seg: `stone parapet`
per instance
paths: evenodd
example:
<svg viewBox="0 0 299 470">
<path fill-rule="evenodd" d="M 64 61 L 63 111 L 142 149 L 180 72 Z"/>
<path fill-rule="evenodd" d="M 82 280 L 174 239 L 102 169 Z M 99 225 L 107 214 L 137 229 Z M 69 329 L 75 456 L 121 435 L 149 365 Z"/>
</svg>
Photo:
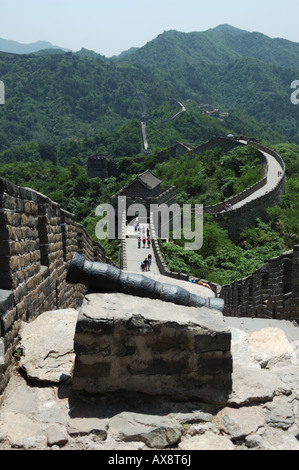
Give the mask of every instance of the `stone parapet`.
<svg viewBox="0 0 299 470">
<path fill-rule="evenodd" d="M 228 395 L 231 390 L 232 359 L 230 347 L 231 343 L 231 333 L 225 326 L 220 312 L 202 308 L 185 307 L 157 300 L 141 298 L 119 293 L 91 293 L 86 296 L 79 312 L 74 341 L 76 356 L 73 375 L 73 386 L 76 391 L 92 394 L 102 394 L 121 391 L 136 392 L 152 395 L 165 395 L 181 399 L 203 399 L 211 401 L 220 395 Z"/>
<path fill-rule="evenodd" d="M 66 283 L 66 275 L 68 267 L 75 252 L 82 253 L 87 259 L 109 263 L 104 250 L 101 245 L 91 240 L 83 227 L 76 222 L 74 215 L 64 210 L 56 203 L 44 195 L 30 189 L 20 187 L 0 178 L 0 335 L 2 351 L 1 356 L 2 363 L 0 373 L 0 394 L 4 389 L 10 376 L 13 353 L 17 343 L 19 330 L 23 321 L 31 321 L 45 311 L 72 307 L 79 308 L 87 288 L 81 285 L 73 286 Z"/>
<path fill-rule="evenodd" d="M 224 299 L 225 304 L 224 311 L 224 315 L 230 316 L 277 319 L 295 321 L 299 324 L 299 296 L 298 292 L 299 278 L 299 266 L 298 259 L 299 247 L 295 246 L 293 250 L 289 251 L 271 259 L 264 265 L 249 276 L 222 287 L 220 296 Z"/>
</svg>

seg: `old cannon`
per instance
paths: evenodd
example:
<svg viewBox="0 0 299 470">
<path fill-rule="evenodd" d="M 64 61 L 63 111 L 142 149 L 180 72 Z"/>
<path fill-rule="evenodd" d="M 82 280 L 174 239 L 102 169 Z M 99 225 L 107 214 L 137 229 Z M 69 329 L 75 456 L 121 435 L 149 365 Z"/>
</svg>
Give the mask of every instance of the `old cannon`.
<svg viewBox="0 0 299 470">
<path fill-rule="evenodd" d="M 82 284 L 92 291 L 101 292 L 118 292 L 130 295 L 162 300 L 167 302 L 171 302 L 179 305 L 199 308 L 204 307 L 214 309 L 219 311 L 223 311 L 224 305 L 223 299 L 211 297 L 205 298 L 198 296 L 179 286 L 156 281 L 147 276 L 136 273 L 122 271 L 118 268 L 109 264 L 98 262 L 93 262 L 86 260 L 80 253 L 75 253 L 67 273 L 66 281 L 70 284 Z"/>
</svg>

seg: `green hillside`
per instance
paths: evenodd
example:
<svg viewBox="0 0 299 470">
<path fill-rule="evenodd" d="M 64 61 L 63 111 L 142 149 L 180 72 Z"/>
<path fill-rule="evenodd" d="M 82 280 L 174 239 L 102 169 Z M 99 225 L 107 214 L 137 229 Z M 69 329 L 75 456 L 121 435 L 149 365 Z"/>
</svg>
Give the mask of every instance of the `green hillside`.
<svg viewBox="0 0 299 470">
<path fill-rule="evenodd" d="M 161 248 L 170 269 L 205 278 L 222 284 L 241 278 L 251 273 L 272 256 L 277 255 L 299 243 L 298 201 L 299 179 L 299 107 L 291 103 L 291 83 L 299 77 L 299 44 L 281 39 L 272 39 L 259 33 L 251 33 L 226 25 L 200 33 L 165 32 L 143 47 L 130 49 L 119 56 L 109 59 L 86 49 L 73 53 L 50 49 L 27 55 L 0 53 L 0 79 L 5 85 L 5 104 L 0 106 L 0 176 L 18 185 L 30 187 L 45 194 L 73 213 L 95 240 L 96 219 L 94 212 L 97 205 L 106 201 L 139 173 L 150 167 L 166 184 L 176 185 L 178 203 L 212 204 L 237 193 L 261 178 L 261 170 L 254 148 L 236 149 L 226 154 L 217 149 L 191 159 L 185 156 L 179 160 L 169 159 L 159 164 L 156 157 L 160 151 L 180 142 L 193 146 L 230 133 L 251 136 L 277 150 L 285 160 L 287 175 L 286 192 L 280 204 L 268 210 L 267 220 L 260 221 L 243 232 L 238 243 L 234 244 L 211 217 L 204 217 L 204 244 L 200 252 L 187 252 L 177 243 L 162 244 Z M 89 179 L 86 171 L 88 156 L 95 153 L 116 158 L 120 176 L 101 180 L 97 178 Z M 146 119 L 146 131 L 151 153 L 144 157 L 140 120 L 142 114 Z M 117 263 L 119 243 L 104 244 L 107 252 Z M 184 104 L 184 111 L 172 119 L 180 109 L 177 100 Z"/>
<path fill-rule="evenodd" d="M 271 39 L 258 33 L 248 33 L 226 25 L 201 33 L 182 33 L 175 31 L 165 32 L 143 47 L 110 59 L 83 49 L 77 53 L 46 51 L 40 54 L 22 55 L 0 53 L 0 78 L 5 84 L 5 105 L 0 106 L 0 151 L 29 141 L 57 146 L 70 141 L 91 138 L 96 134 L 104 132 L 112 133 L 117 132 L 125 125 L 131 126 L 132 119 L 138 121 L 143 111 L 140 95 L 145 103 L 147 116 L 153 118 L 164 103 L 173 98 L 198 104 L 207 103 L 235 117 L 235 123 L 240 120 L 240 128 L 249 118 L 250 124 L 248 132 L 253 133 L 273 142 L 287 141 L 299 143 L 298 125 L 299 117 L 299 107 L 291 103 L 291 83 L 299 77 L 299 44 L 279 39 Z M 186 141 L 197 133 L 189 119 L 188 129 L 181 118 L 182 127 L 177 126 L 177 121 L 172 121 L 173 139 L 164 137 L 164 130 L 153 119 L 149 121 L 148 130 L 153 145 L 168 146 L 178 139 Z M 236 127 L 230 123 L 210 121 L 212 132 L 200 133 L 192 139 L 207 140 L 214 133 L 232 132 Z M 117 150 L 116 154 L 125 152 Z"/>
<path fill-rule="evenodd" d="M 249 32 L 235 28 L 229 25 L 221 25 L 217 27 L 203 32 L 182 33 L 174 30 L 166 31 L 153 40 L 124 58 L 120 56 L 120 60 L 136 64 L 150 65 L 167 69 L 179 66 L 198 65 L 202 63 L 211 64 L 227 64 L 236 60 L 244 58 L 254 58 L 270 64 L 291 69 L 299 69 L 299 44 L 280 38 L 273 39 L 257 32 Z"/>
</svg>

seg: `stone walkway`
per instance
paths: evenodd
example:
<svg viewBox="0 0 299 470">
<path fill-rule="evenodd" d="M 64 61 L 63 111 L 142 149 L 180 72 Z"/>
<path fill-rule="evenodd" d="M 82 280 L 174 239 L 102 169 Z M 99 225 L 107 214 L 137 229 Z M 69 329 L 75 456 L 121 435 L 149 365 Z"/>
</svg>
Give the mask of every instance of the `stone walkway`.
<svg viewBox="0 0 299 470">
<path fill-rule="evenodd" d="M 190 450 L 299 450 L 299 329 L 287 324 L 288 339 L 280 328 L 281 324 L 278 320 L 271 322 L 270 328 L 263 322 L 250 325 L 243 319 L 224 319 L 232 332 L 233 380 L 232 393 L 226 402 L 213 404 L 191 401 L 177 402 L 164 397 L 148 397 L 144 395 L 112 394 L 91 399 L 74 394 L 70 377 L 74 355 L 72 347 L 77 315 L 75 310 L 70 309 L 45 313 L 22 329 L 20 339 L 26 351 L 20 362 L 15 361 L 14 372 L 5 394 L 4 400 L 0 408 L 0 450 L 28 449 L 33 450 L 100 450 L 109 452 L 100 454 L 101 463 L 123 450 L 131 451 L 131 455 L 147 458 L 146 454 L 137 452 L 143 450 L 156 450 L 155 454 L 160 455 L 158 451 L 183 455 Z"/>
<path fill-rule="evenodd" d="M 283 170 L 281 166 L 275 158 L 271 155 L 264 151 L 260 150 L 260 151 L 265 157 L 267 161 L 268 167 L 267 180 L 267 184 L 246 198 L 233 205 L 232 209 L 236 209 L 241 207 L 250 202 L 270 192 L 275 188 L 277 184 L 284 176 L 278 174 Z"/>
<path fill-rule="evenodd" d="M 152 247 L 148 248 L 147 241 L 144 249 L 142 242 L 140 248 L 138 248 L 138 232 L 135 232 L 134 228 L 131 224 L 126 227 L 126 241 L 127 267 L 127 271 L 141 273 L 141 262 L 147 257 L 149 253 L 152 255 L 152 264 L 149 271 L 155 274 L 159 274 L 159 270 L 156 261 Z M 140 223 L 141 232 L 144 226 L 145 235 L 149 224 L 145 223 Z M 142 232 L 141 235 L 142 238 Z"/>
</svg>

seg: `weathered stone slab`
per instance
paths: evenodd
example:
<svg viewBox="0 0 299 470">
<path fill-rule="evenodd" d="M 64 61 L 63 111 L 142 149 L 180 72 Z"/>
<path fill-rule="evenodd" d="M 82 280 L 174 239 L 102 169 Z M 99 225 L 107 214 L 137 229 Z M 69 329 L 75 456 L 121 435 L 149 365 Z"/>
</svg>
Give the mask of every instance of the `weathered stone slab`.
<svg viewBox="0 0 299 470">
<path fill-rule="evenodd" d="M 148 447 L 152 448 L 161 449 L 174 444 L 178 442 L 182 434 L 182 428 L 175 419 L 173 419 L 161 416 L 153 416 L 127 412 L 123 412 L 111 418 L 110 422 L 109 431 L 119 438 L 125 441 L 138 441 L 145 442 Z"/>
<path fill-rule="evenodd" d="M 191 437 L 191 438 L 183 440 L 178 446 L 179 449 L 188 451 L 195 450 L 234 450 L 235 446 L 228 437 L 217 434 L 211 431 L 208 431 L 203 434 Z"/>
<path fill-rule="evenodd" d="M 78 436 L 82 436 L 92 434 L 97 435 L 101 440 L 105 440 L 107 436 L 108 423 L 108 419 L 90 418 L 73 418 L 69 423 L 68 432 L 71 437 Z"/>
<path fill-rule="evenodd" d="M 44 381 L 57 383 L 69 380 L 71 376 L 75 357 L 73 340 L 78 313 L 75 309 L 60 310 L 45 312 L 32 322 L 23 325 L 21 332 L 21 342 L 25 352 L 24 356 L 20 359 L 20 365 L 26 372 L 29 378 Z"/>
<path fill-rule="evenodd" d="M 222 431 L 229 435 L 232 439 L 236 439 L 243 438 L 255 432 L 264 425 L 264 420 L 262 415 L 255 407 L 235 409 L 226 407 L 220 411 L 217 416 L 217 420 L 218 428 Z"/>
<path fill-rule="evenodd" d="M 119 293 L 92 293 L 87 295 L 79 313 L 75 336 L 75 348 L 76 358 L 73 376 L 73 385 L 75 390 L 91 393 L 106 393 L 124 390 L 149 394 L 174 396 L 181 399 L 209 397 L 213 401 L 213 392 L 227 394 L 231 388 L 232 359 L 230 348 L 231 333 L 224 325 L 222 313 L 205 308 L 186 307 L 158 300 L 137 297 Z"/>
<path fill-rule="evenodd" d="M 237 365 L 234 369 L 232 377 L 233 383 L 233 389 L 228 399 L 227 404 L 233 406 L 241 406 L 259 402 L 260 403 L 271 401 L 275 395 L 282 394 L 290 394 L 292 389 L 292 384 L 288 384 L 287 382 L 280 379 L 275 372 L 265 369 L 249 367 L 245 364 L 244 366 Z"/>
<path fill-rule="evenodd" d="M 2 417 L 0 427 L 0 433 L 10 444 L 12 448 L 18 449 L 28 449 L 35 448 L 39 446 L 44 446 L 46 443 L 46 438 L 42 431 L 42 424 L 35 421 L 20 413 L 9 412 Z"/>
<path fill-rule="evenodd" d="M 266 422 L 271 426 L 285 430 L 289 429 L 293 425 L 295 421 L 294 412 L 294 405 L 291 400 L 289 401 L 283 398 L 279 397 L 275 397 L 272 403 L 266 405 Z"/>
<path fill-rule="evenodd" d="M 273 363 L 286 358 L 286 359 L 290 358 L 294 356 L 294 350 L 288 340 L 286 334 L 279 328 L 275 328 L 272 327 L 268 328 L 263 328 L 256 332 L 252 332 L 249 336 L 249 349 L 252 354 L 258 362 L 266 364 L 270 361 Z"/>
</svg>

